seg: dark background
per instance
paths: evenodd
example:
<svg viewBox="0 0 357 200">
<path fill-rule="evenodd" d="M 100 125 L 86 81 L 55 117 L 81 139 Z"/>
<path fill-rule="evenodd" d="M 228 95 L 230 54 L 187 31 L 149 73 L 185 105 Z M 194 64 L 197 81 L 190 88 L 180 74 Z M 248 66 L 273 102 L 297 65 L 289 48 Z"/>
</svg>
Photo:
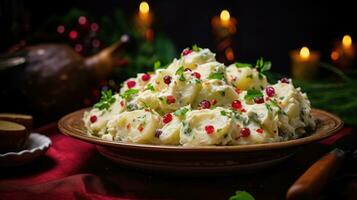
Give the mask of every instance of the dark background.
<svg viewBox="0 0 357 200">
<path fill-rule="evenodd" d="M 261 56 L 273 61 L 273 71 L 289 72 L 289 51 L 305 45 L 321 52 L 323 61 L 328 61 L 332 46 L 335 41 L 341 39 L 344 34 L 349 34 L 356 39 L 356 19 L 355 12 L 356 8 L 351 1 L 261 1 L 251 0 L 247 1 L 215 0 L 205 1 L 201 0 L 195 1 L 172 0 L 168 1 L 160 0 L 149 0 L 150 9 L 155 15 L 155 25 L 157 30 L 164 33 L 172 39 L 178 49 L 182 49 L 196 43 L 200 46 L 214 49 L 214 44 L 210 21 L 214 15 L 218 15 L 222 9 L 228 9 L 232 15 L 238 19 L 238 29 L 235 39 L 236 57 L 241 60 L 252 62 Z M 128 17 L 137 12 L 140 1 L 108 0 L 36 1 L 12 0 L 0 0 L 0 20 L 1 24 L 0 39 L 0 51 L 4 52 L 12 45 L 33 32 L 46 20 L 51 16 L 59 16 L 64 15 L 72 8 L 79 8 L 87 11 L 92 15 L 111 15 L 114 9 L 120 7 Z M 18 24 L 14 28 L 14 21 Z"/>
</svg>

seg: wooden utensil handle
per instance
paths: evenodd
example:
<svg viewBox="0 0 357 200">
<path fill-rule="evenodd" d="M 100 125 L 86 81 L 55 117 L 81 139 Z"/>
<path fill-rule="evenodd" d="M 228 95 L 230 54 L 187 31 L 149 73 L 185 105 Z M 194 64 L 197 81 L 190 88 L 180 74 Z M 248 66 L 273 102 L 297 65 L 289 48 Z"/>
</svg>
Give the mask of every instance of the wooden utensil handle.
<svg viewBox="0 0 357 200">
<path fill-rule="evenodd" d="M 319 194 L 321 190 L 327 183 L 335 173 L 340 165 L 344 159 L 345 155 L 344 151 L 337 148 L 325 155 L 311 166 L 290 188 L 287 193 L 287 200 L 308 199 L 313 199 Z"/>
</svg>

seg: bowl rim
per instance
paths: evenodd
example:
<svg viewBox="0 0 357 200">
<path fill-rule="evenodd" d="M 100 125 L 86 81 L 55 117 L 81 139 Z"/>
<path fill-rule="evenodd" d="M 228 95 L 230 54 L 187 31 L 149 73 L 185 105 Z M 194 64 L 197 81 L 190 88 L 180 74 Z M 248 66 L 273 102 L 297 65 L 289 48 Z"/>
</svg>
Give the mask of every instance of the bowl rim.
<svg viewBox="0 0 357 200">
<path fill-rule="evenodd" d="M 341 130 L 344 124 L 340 118 L 333 114 L 323 110 L 312 108 L 312 113 L 316 113 L 328 118 L 328 119 L 336 124 L 327 130 L 318 130 L 314 133 L 308 136 L 296 139 L 286 141 L 258 144 L 237 145 L 221 146 L 196 146 L 192 147 L 167 145 L 143 144 L 130 143 L 114 141 L 109 141 L 93 136 L 88 135 L 85 130 L 74 127 L 72 125 L 74 121 L 78 123 L 78 119 L 81 123 L 84 112 L 91 108 L 84 108 L 65 115 L 58 122 L 58 127 L 61 133 L 83 141 L 102 146 L 113 148 L 120 148 L 140 150 L 161 151 L 191 152 L 244 152 L 269 150 L 290 148 L 316 142 L 331 136 Z"/>
</svg>

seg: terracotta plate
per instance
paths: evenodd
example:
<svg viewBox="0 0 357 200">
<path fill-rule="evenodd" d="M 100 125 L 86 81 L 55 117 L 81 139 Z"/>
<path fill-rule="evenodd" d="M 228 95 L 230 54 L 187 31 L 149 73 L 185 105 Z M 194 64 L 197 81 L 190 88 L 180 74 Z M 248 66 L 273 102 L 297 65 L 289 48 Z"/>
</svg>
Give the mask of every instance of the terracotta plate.
<svg viewBox="0 0 357 200">
<path fill-rule="evenodd" d="M 280 162 L 294 154 L 300 147 L 323 139 L 334 134 L 343 127 L 343 122 L 336 116 L 325 111 L 313 109 L 312 114 L 318 121 L 317 129 L 309 136 L 289 141 L 272 143 L 234 146 L 215 146 L 193 147 L 155 145 L 137 144 L 107 141 L 96 137 L 87 135 L 82 119 L 85 109 L 68 114 L 59 120 L 58 125 L 61 132 L 69 136 L 91 143 L 96 144 L 100 153 L 106 157 L 120 164 L 138 169 L 151 170 L 162 172 L 188 173 L 193 174 L 221 173 L 242 172 L 251 171 L 264 168 Z"/>
</svg>

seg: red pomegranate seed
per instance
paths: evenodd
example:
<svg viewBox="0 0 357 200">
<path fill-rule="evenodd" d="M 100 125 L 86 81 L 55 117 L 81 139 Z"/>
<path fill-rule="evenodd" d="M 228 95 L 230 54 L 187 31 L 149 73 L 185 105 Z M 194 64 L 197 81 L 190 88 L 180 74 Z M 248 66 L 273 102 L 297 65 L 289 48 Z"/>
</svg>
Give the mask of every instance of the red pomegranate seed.
<svg viewBox="0 0 357 200">
<path fill-rule="evenodd" d="M 286 83 L 289 84 L 291 82 L 288 80 L 289 79 L 285 77 L 280 80 L 282 83 Z"/>
<path fill-rule="evenodd" d="M 93 115 L 90 117 L 90 119 L 91 123 L 95 123 L 97 120 L 97 116 Z"/>
<path fill-rule="evenodd" d="M 202 100 L 199 104 L 202 109 L 209 109 L 211 107 L 211 103 L 207 100 Z"/>
<path fill-rule="evenodd" d="M 166 124 L 170 122 L 170 120 L 171 122 L 173 118 L 171 114 L 169 113 L 167 114 L 163 117 L 163 123 Z"/>
<path fill-rule="evenodd" d="M 127 87 L 130 88 L 131 88 L 135 87 L 136 83 L 135 81 L 128 81 L 127 83 Z"/>
<path fill-rule="evenodd" d="M 275 89 L 273 87 L 269 86 L 265 89 L 267 96 L 272 97 L 275 95 Z"/>
<path fill-rule="evenodd" d="M 128 129 L 130 129 L 131 128 L 131 124 L 129 122 L 126 127 Z"/>
<path fill-rule="evenodd" d="M 261 134 L 263 133 L 263 129 L 260 128 L 255 131 Z"/>
<path fill-rule="evenodd" d="M 238 88 L 235 89 L 235 90 L 237 94 L 240 94 L 241 92 L 242 91 Z"/>
<path fill-rule="evenodd" d="M 211 104 L 213 105 L 217 104 L 217 100 L 216 99 L 212 99 L 214 100 L 211 100 Z"/>
<path fill-rule="evenodd" d="M 242 106 L 241 102 L 238 100 L 234 100 L 231 104 L 232 108 L 236 109 L 240 109 Z"/>
<path fill-rule="evenodd" d="M 171 83 L 171 78 L 172 80 L 171 76 L 167 75 L 163 77 L 164 83 L 168 85 Z"/>
<path fill-rule="evenodd" d="M 185 68 L 184 71 L 191 71 L 189 72 L 193 71 L 189 68 Z"/>
<path fill-rule="evenodd" d="M 248 137 L 250 134 L 250 129 L 248 128 L 243 128 L 241 131 L 240 136 L 243 137 Z"/>
<path fill-rule="evenodd" d="M 138 129 L 141 133 L 142 132 L 144 128 L 141 124 L 140 126 L 139 124 Z"/>
<path fill-rule="evenodd" d="M 191 51 L 193 50 L 188 49 L 184 49 L 182 53 L 183 56 L 185 56 L 193 52 Z"/>
<path fill-rule="evenodd" d="M 120 101 L 121 108 L 122 107 L 124 106 L 124 101 Z"/>
<path fill-rule="evenodd" d="M 143 74 L 141 78 L 143 81 L 147 81 L 150 80 L 151 76 L 148 74 Z"/>
<path fill-rule="evenodd" d="M 202 78 L 201 77 L 201 74 L 197 72 L 194 72 L 193 75 L 198 79 Z"/>
<path fill-rule="evenodd" d="M 256 97 L 258 98 L 254 98 L 254 102 L 258 104 L 260 104 L 264 103 L 264 98 L 262 97 Z"/>
<path fill-rule="evenodd" d="M 207 134 L 211 134 L 215 131 L 214 126 L 210 125 L 206 125 L 208 126 L 205 126 L 205 130 Z"/>
<path fill-rule="evenodd" d="M 169 95 L 171 96 L 167 96 L 167 103 L 170 104 L 177 102 L 176 101 L 174 97 L 175 96 Z"/>
<path fill-rule="evenodd" d="M 243 107 L 240 111 L 244 113 L 245 111 L 246 113 L 246 111 Z"/>
</svg>

